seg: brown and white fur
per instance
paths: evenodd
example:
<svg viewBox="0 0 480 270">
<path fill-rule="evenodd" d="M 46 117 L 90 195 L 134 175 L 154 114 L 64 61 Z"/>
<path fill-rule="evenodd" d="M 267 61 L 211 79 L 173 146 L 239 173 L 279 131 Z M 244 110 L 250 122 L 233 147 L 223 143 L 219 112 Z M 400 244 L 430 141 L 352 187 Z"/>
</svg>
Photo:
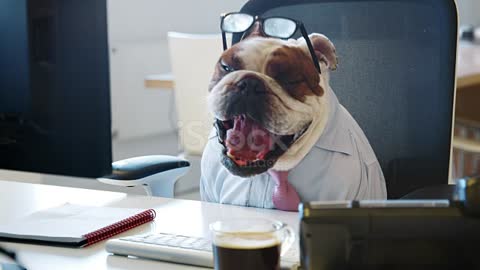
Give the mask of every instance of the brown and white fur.
<svg viewBox="0 0 480 270">
<path fill-rule="evenodd" d="M 326 36 L 319 34 L 310 34 L 310 39 L 321 67 L 321 75 L 315 68 L 304 38 L 284 40 L 260 37 L 250 37 L 235 45 L 223 53 L 216 67 L 210 86 L 208 100 L 209 108 L 216 118 L 222 120 L 228 120 L 231 114 L 230 106 L 232 102 L 231 96 L 237 89 L 242 80 L 252 78 L 261 82 L 263 91 L 267 93 L 264 98 L 258 99 L 248 106 L 245 113 L 250 117 L 259 122 L 270 132 L 281 135 L 294 134 L 295 138 L 292 144 L 287 147 L 264 171 L 271 169 L 282 171 L 287 171 L 295 167 L 311 149 L 322 133 L 328 119 L 329 107 L 326 101 L 326 91 L 329 87 L 329 71 L 337 68 L 337 59 L 335 47 Z M 249 168 L 231 168 L 233 173 L 240 175 L 249 175 Z M 235 71 L 229 73 L 223 69 L 224 64 L 230 67 Z M 239 167 L 226 161 L 223 165 Z"/>
</svg>

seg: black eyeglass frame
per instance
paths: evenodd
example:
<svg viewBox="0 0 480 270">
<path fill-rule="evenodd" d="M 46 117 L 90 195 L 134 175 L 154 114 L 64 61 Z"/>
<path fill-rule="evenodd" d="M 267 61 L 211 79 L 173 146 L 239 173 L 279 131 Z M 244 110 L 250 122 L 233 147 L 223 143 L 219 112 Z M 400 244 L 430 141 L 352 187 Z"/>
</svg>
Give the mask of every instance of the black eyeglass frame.
<svg viewBox="0 0 480 270">
<path fill-rule="evenodd" d="M 247 15 L 253 17 L 252 23 L 243 31 L 236 32 L 232 32 L 228 31 L 228 33 L 236 34 L 239 33 L 246 33 L 258 20 L 261 24 L 263 33 L 268 37 L 278 38 L 285 40 L 292 37 L 299 29 L 302 35 L 305 40 L 310 53 L 312 58 L 313 63 L 319 74 L 321 74 L 321 71 L 317 56 L 314 51 L 313 46 L 306 30 L 302 22 L 297 20 L 292 19 L 287 17 L 277 16 L 266 17 L 254 16 L 250 14 L 246 13 L 238 12 L 231 12 L 227 13 L 221 14 L 221 18 L 220 27 L 222 34 L 222 38 L 223 48 L 224 52 L 228 47 L 226 37 L 226 32 L 223 27 L 224 19 L 228 16 L 234 14 L 242 14 Z M 263 28 L 265 27 L 264 21 L 268 19 L 275 19 L 273 18 L 285 19 L 289 20 L 295 23 L 296 27 L 292 34 L 286 38 L 282 38 L 275 36 L 268 35 Z"/>
</svg>

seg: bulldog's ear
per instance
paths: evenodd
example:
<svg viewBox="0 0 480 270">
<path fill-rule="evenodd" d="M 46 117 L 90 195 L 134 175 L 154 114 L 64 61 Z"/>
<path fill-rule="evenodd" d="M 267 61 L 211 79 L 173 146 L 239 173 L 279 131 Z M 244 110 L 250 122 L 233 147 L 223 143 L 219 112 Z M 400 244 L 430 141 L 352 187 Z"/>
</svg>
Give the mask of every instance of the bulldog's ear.
<svg viewBox="0 0 480 270">
<path fill-rule="evenodd" d="M 314 33 L 309 35 L 309 37 L 316 55 L 319 61 L 325 63 L 330 70 L 336 70 L 338 63 L 338 59 L 336 54 L 336 50 L 334 45 L 325 35 Z M 304 43 L 303 45 L 308 53 L 308 48 L 303 38 L 301 38 Z"/>
</svg>

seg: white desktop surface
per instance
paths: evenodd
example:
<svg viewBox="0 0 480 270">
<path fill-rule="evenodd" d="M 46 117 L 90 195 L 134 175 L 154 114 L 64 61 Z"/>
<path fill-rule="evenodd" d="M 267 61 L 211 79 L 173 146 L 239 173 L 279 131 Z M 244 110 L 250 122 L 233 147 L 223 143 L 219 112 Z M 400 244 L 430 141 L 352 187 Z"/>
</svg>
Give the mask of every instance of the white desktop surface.
<svg viewBox="0 0 480 270">
<path fill-rule="evenodd" d="M 0 181 L 0 222 L 23 216 L 33 212 L 67 203 L 86 205 L 120 207 L 147 208 L 153 208 L 157 213 L 155 221 L 126 232 L 115 237 L 151 232 L 161 232 L 203 237 L 209 237 L 208 224 L 219 219 L 254 217 L 260 217 L 280 220 L 290 224 L 297 232 L 298 228 L 298 213 L 286 212 L 273 210 L 241 207 L 193 201 L 131 195 L 121 193 L 52 186 L 35 184 Z M 148 270 L 171 269 L 205 269 L 197 267 L 174 264 L 150 260 L 129 258 L 109 255 L 105 250 L 105 241 L 89 247 L 78 249 L 0 242 L 1 246 L 15 251 L 20 261 L 25 265 L 28 270 L 47 269 L 136 269 Z"/>
</svg>

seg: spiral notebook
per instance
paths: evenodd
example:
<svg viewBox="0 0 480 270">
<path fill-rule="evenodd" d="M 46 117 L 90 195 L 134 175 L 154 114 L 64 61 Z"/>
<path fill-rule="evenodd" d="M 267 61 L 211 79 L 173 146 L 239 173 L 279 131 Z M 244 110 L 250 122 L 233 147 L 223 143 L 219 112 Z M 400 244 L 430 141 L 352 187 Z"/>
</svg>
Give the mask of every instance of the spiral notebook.
<svg viewBox="0 0 480 270">
<path fill-rule="evenodd" d="M 156 214 L 153 209 L 143 209 L 100 207 L 84 206 L 69 204 L 37 212 L 22 218 L 5 223 L 0 220 L 0 241 L 8 241 L 26 243 L 73 247 L 83 247 L 88 246 L 148 222 L 154 220 Z"/>
</svg>

